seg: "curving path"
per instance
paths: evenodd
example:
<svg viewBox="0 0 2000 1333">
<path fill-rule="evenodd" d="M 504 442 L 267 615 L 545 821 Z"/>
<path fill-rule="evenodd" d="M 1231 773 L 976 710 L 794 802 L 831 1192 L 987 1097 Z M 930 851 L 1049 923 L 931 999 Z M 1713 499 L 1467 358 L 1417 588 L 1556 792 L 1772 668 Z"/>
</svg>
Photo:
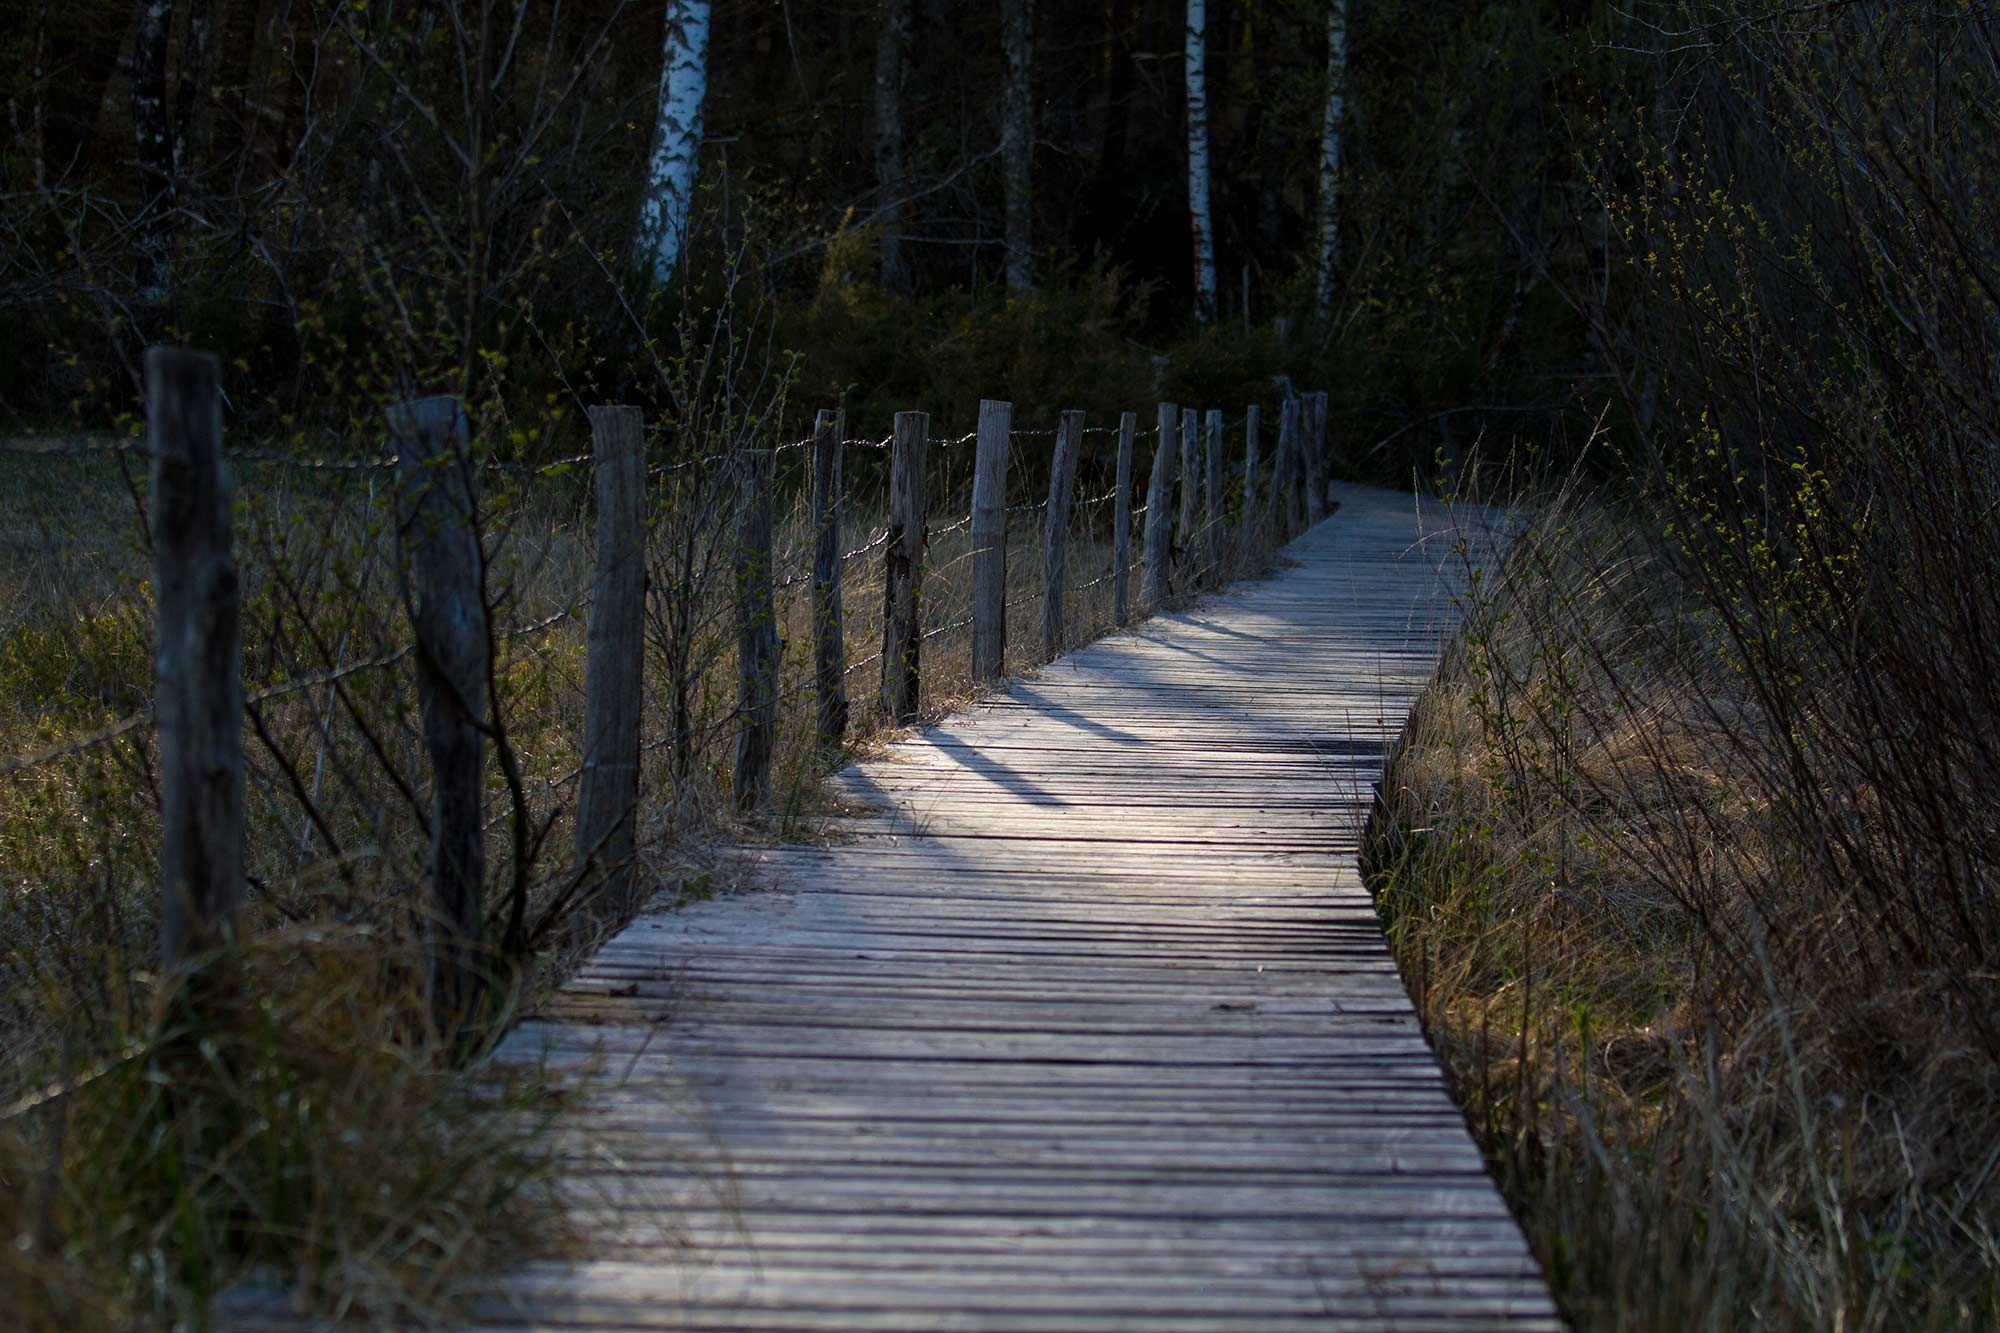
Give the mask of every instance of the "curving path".
<svg viewBox="0 0 2000 1333">
<path fill-rule="evenodd" d="M 1561 1328 L 1541 1279 L 1454 1108 L 1394 969 L 1356 868 L 1357 839 L 1383 754 L 1429 674 L 1454 611 L 1438 566 L 1450 558 L 1406 494 L 1346 488 L 1339 513 L 1292 545 L 1296 566 L 1073 653 L 981 705 L 834 779 L 868 809 L 840 846 L 757 849 L 764 890 L 643 917 L 605 946 L 552 1011 L 510 1038 L 516 1054 L 602 1060 L 600 1089 L 574 1123 L 586 1259 L 530 1266 L 495 1284 L 478 1309 L 482 1328 L 685 1330 L 1184 1330 Z"/>
</svg>

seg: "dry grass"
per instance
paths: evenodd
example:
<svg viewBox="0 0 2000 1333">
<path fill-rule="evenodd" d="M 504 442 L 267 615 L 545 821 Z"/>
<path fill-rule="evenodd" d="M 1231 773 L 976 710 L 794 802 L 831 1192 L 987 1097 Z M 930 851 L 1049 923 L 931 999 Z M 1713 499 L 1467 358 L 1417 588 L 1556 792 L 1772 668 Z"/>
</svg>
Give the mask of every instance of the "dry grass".
<svg viewBox="0 0 2000 1333">
<path fill-rule="evenodd" d="M 0 758 L 74 749 L 0 778 L 0 1238 L 23 1237 L 0 1268 L 0 1327 L 89 1327 L 199 1318 L 213 1296 L 248 1277 L 283 1281 L 308 1308 L 405 1326 L 449 1319 L 477 1271 L 564 1239 L 562 1199 L 544 1187 L 566 1146 L 549 1134 L 549 1111 L 579 1087 L 452 1061 L 412 1029 L 421 984 L 408 929 L 423 900 L 425 781 L 384 478 L 246 463 L 237 476 L 246 687 L 259 704 L 248 732 L 250 894 L 241 953 L 220 966 L 228 984 L 205 1000 L 199 1025 L 156 997 L 157 873 L 152 775 L 150 562 L 138 521 L 143 459 L 86 453 L 38 457 L 0 484 Z M 639 880 L 647 892 L 706 896 L 728 878 L 713 848 L 736 837 L 809 836 L 828 813 L 820 777 L 841 758 L 816 749 L 810 668 L 809 531 L 801 494 L 787 486 L 774 559 L 783 650 L 775 809 L 746 821 L 727 800 L 736 726 L 735 636 L 723 539 L 692 629 L 694 728 L 687 772 L 676 773 L 658 641 L 649 650 Z M 539 846 L 530 874 L 531 910 L 550 905 L 564 885 L 581 722 L 592 542 L 589 493 L 576 474 L 521 484 L 499 477 L 486 498 L 493 587 L 500 595 L 495 694 Z M 961 492 L 944 492 L 924 570 L 923 716 L 935 718 L 978 694 L 969 670 L 970 563 Z M 844 569 L 851 755 L 892 733 L 878 706 L 883 586 L 879 551 L 865 551 Z M 1070 532 L 1066 640 L 1080 645 L 1111 627 L 1109 502 L 1084 495 Z M 1042 609 L 1041 513 L 1017 494 L 1008 555 L 1009 670 L 1038 665 Z M 545 938 L 532 968 L 507 973 L 506 997 L 529 1007 L 620 921 L 579 913 Z M 513 872 L 509 793 L 493 772 L 487 877 L 498 888 Z M 864 548 L 880 529 L 880 503 L 851 491 L 844 545 Z M 133 727 L 103 744 L 90 738 L 124 719 Z"/>
<path fill-rule="evenodd" d="M 1937 1329 L 2000 1326 L 2000 1063 L 1957 996 L 1961 982 L 1898 960 L 1824 855 L 1825 832 L 1795 816 L 1803 805 L 1828 812 L 1863 845 L 1882 847 L 1888 811 L 1830 762 L 1816 771 L 1785 762 L 1772 734 L 1774 701 L 1675 562 L 1635 522 L 1570 495 L 1550 505 L 1514 547 L 1503 581 L 1475 593 L 1465 636 L 1417 710 L 1391 769 L 1368 845 L 1369 870 L 1397 955 L 1469 1119 L 1570 1316 L 1581 1329 Z M 1941 698 L 1912 702 L 1910 725 L 1956 726 Z M 1991 973 L 1968 936 L 1955 966 Z M 1797 696 L 1824 695 L 1826 683 L 1799 674 Z"/>
</svg>

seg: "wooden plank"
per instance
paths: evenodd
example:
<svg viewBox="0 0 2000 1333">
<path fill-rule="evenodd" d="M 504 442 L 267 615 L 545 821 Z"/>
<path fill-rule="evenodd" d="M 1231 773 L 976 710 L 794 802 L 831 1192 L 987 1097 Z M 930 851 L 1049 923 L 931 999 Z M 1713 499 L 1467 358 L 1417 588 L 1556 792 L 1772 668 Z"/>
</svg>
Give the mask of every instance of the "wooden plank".
<svg viewBox="0 0 2000 1333">
<path fill-rule="evenodd" d="M 1123 627 L 1130 619 L 1129 594 L 1132 471 L 1136 429 L 1136 413 L 1126 411 L 1120 417 L 1114 500 L 1112 574 L 1114 622 Z"/>
<path fill-rule="evenodd" d="M 928 440 L 928 415 L 920 412 L 900 412 L 895 415 L 890 478 L 888 530 L 884 554 L 885 568 L 881 700 L 884 713 L 895 724 L 912 721 L 919 707 L 919 671 L 922 637 L 920 605 L 925 527 L 925 465 Z"/>
<path fill-rule="evenodd" d="M 157 346 L 144 359 L 151 481 L 150 534 L 154 553 L 156 617 L 155 691 L 158 722 L 162 884 L 161 957 L 168 970 L 198 964 L 203 955 L 233 939 L 243 880 L 244 776 L 240 650 L 241 591 L 232 551 L 231 487 L 223 462 L 219 362 L 209 354 Z"/>
<path fill-rule="evenodd" d="M 587 644 L 583 757 L 574 830 L 574 851 L 596 914 L 621 920 L 630 907 L 639 781 L 645 581 L 644 427 L 642 410 L 629 406 L 592 406 L 587 410 L 593 438 L 597 549 Z"/>
<path fill-rule="evenodd" d="M 1268 538 L 1264 528 L 1264 511 L 1257 499 L 1257 486 L 1261 408 L 1257 403 L 1246 406 L 1245 425 L 1245 460 L 1244 481 L 1239 513 L 1239 540 L 1238 569 L 1249 569 L 1258 544 Z"/>
<path fill-rule="evenodd" d="M 1225 520 L 1224 494 L 1222 480 L 1223 416 L 1219 409 L 1210 409 L 1206 414 L 1205 468 L 1203 488 L 1205 503 L 1205 539 L 1206 581 L 1212 585 L 1221 582 Z"/>
<path fill-rule="evenodd" d="M 976 684 L 1001 676 L 1005 670 L 1007 517 L 1007 466 L 1009 453 L 1012 403 L 982 399 L 979 410 L 970 527 L 970 553 L 972 569 L 971 675 Z"/>
<path fill-rule="evenodd" d="M 509 1036 L 509 1053 L 595 1074 L 557 1139 L 570 1167 L 560 1187 L 587 1233 L 583 1263 L 530 1266 L 492 1287 L 478 1313 L 497 1327 L 784 1329 L 1157 1330 L 1560 1328 L 1528 1250 L 1489 1180 L 1424 1040 L 1353 860 L 1373 780 L 1452 623 L 1451 581 L 1424 557 L 1430 528 L 1408 497 L 1347 488 L 1338 517 L 1302 535 L 1280 574 L 1080 650 L 835 780 L 857 812 L 828 822 L 829 845 L 744 847 L 727 864 L 756 889 L 642 918 L 604 947 L 542 1014 Z M 1167 529 L 1180 412 L 1166 406 L 1149 504 Z"/>
<path fill-rule="evenodd" d="M 849 719 L 846 656 L 842 617 L 842 520 L 843 514 L 842 455 L 845 427 L 842 413 L 823 409 L 816 415 L 811 503 L 815 537 L 812 577 L 812 611 L 817 744 L 824 751 L 838 751 L 844 742 Z"/>
<path fill-rule="evenodd" d="M 425 921 L 428 1009 L 439 1034 L 455 1034 L 472 1018 L 481 994 L 481 896 L 484 869 L 483 762 L 491 643 L 481 585 L 481 553 L 474 518 L 469 423 L 455 397 L 429 397 L 388 408 L 388 433 L 396 448 L 399 569 L 414 618 L 418 690 L 425 744 L 433 773 L 429 875 L 432 891 Z"/>
<path fill-rule="evenodd" d="M 1149 608 L 1159 609 L 1168 600 L 1173 529 L 1170 506 L 1172 502 L 1179 412 L 1175 404 L 1163 402 L 1158 405 L 1156 444 L 1148 480 L 1141 596 Z"/>
<path fill-rule="evenodd" d="M 1072 495 L 1084 429 L 1084 412 L 1067 410 L 1060 415 L 1042 538 L 1044 578 L 1044 595 L 1041 661 L 1052 661 L 1065 649 L 1064 595 L 1067 572 L 1067 543 Z"/>
<path fill-rule="evenodd" d="M 1179 424 L 1179 481 L 1177 525 L 1178 548 L 1173 577 L 1176 591 L 1185 593 L 1193 590 L 1198 583 L 1202 546 L 1199 525 L 1201 484 L 1203 471 L 1200 448 L 1200 414 L 1195 408 L 1182 408 Z"/>
</svg>

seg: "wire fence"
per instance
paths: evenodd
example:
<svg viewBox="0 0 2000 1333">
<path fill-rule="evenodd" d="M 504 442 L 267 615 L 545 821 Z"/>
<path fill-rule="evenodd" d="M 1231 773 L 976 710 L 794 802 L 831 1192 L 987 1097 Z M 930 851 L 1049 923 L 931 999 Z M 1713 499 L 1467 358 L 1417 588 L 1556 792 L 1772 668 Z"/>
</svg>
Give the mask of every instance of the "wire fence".
<svg viewBox="0 0 2000 1333">
<path fill-rule="evenodd" d="M 235 488 L 235 557 L 240 573 L 247 872 L 282 913 L 402 911 L 426 879 L 436 777 L 426 760 L 427 648 L 410 556 L 422 543 L 403 508 L 412 485 L 399 455 L 316 440 L 293 448 L 223 448 Z M 773 727 L 780 803 L 794 802 L 826 764 L 825 677 L 817 662 L 831 597 L 840 599 L 838 682 L 852 700 L 847 743 L 902 720 L 885 711 L 881 686 L 904 659 L 891 645 L 892 479 L 904 465 L 893 434 L 839 431 L 681 454 L 658 428 L 642 444 L 645 579 L 638 792 L 668 816 L 664 837 L 728 808 L 734 755 L 753 726 Z M 115 840 L 118 874 L 152 882 L 160 805 L 160 714 L 142 665 L 154 659 L 150 567 L 158 554 L 147 512 L 147 441 L 105 438 L 0 441 L 0 453 L 49 472 L 47 488 L 71 508 L 39 531 L 51 587 L 23 592 L 0 625 L 0 665 L 30 661 L 49 683 L 21 689 L 0 723 L 0 847 L 20 880 L 55 863 L 69 830 L 90 830 L 102 845 L 71 860 L 102 867 Z M 1040 667 L 1050 597 L 1061 599 L 1057 644 L 1075 647 L 1150 609 L 1138 587 L 1159 427 L 1081 426 L 1068 484 L 1050 485 L 1060 424 L 933 435 L 914 600 L 923 714 L 987 687 L 975 674 L 970 633 L 983 613 L 1000 616 L 1007 673 Z M 509 456 L 474 430 L 457 453 L 470 497 L 485 667 L 483 742 L 500 757 L 480 799 L 488 884 L 525 880 L 535 901 L 552 901 L 572 871 L 567 845 L 578 790 L 594 767 L 582 734 L 598 675 L 591 649 L 607 565 L 591 479 L 607 462 L 599 446 L 540 459 Z M 1213 498 L 1203 467 L 1181 476 L 1180 450 L 1167 450 L 1169 514 L 1182 487 L 1201 491 L 1195 530 L 1166 534 L 1174 597 L 1214 588 L 1262 560 L 1296 527 L 1279 493 L 1307 474 L 1305 441 L 1250 443 L 1235 416 Z M 760 579 L 775 623 L 775 660 L 766 685 L 753 685 L 739 656 L 742 621 Z M 823 538 L 813 508 L 813 456 L 832 446 L 846 456 L 828 568 L 813 568 Z M 975 453 L 1006 451 L 997 553 L 971 510 Z M 766 551 L 747 565 L 742 546 L 749 485 L 773 514 Z M 366 908 L 328 888 L 327 874 L 351 889 L 360 864 L 372 865 L 379 901 Z M 977 607 L 975 565 L 999 559 L 998 607 Z M 1066 553 L 1060 587 L 1049 586 L 1047 544 L 1059 536 Z M 69 471 L 98 458 L 120 463 L 116 481 Z M 1129 490 L 1117 486 L 1119 450 L 1130 438 Z"/>
</svg>

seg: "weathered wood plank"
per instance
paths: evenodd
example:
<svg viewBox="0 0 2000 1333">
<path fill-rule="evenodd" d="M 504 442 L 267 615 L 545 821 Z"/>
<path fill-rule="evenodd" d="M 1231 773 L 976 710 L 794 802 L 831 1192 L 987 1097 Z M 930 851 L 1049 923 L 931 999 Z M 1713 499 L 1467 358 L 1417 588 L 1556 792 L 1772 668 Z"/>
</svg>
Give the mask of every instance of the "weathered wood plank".
<svg viewBox="0 0 2000 1333">
<path fill-rule="evenodd" d="M 1132 473 L 1136 428 L 1136 414 L 1128 411 L 1121 414 L 1115 480 L 1112 553 L 1112 580 L 1115 623 L 1123 627 L 1130 619 L 1129 596 Z"/>
<path fill-rule="evenodd" d="M 1168 600 L 1173 532 L 1172 503 L 1177 454 L 1175 442 L 1180 410 L 1172 403 L 1163 402 L 1158 405 L 1156 444 L 1148 480 L 1142 578 L 1142 597 L 1150 609 L 1158 609 Z"/>
<path fill-rule="evenodd" d="M 822 410 L 817 414 L 813 447 L 812 512 L 815 536 L 812 582 L 812 610 L 817 741 L 822 750 L 837 751 L 844 744 L 849 718 L 849 705 L 846 688 L 846 655 L 842 615 L 842 525 L 843 515 L 842 452 L 844 445 L 844 416 L 836 410 Z"/>
<path fill-rule="evenodd" d="M 481 894 L 484 870 L 483 765 L 491 639 L 481 585 L 482 553 L 474 519 L 470 424 L 455 397 L 429 397 L 388 408 L 388 431 L 397 451 L 397 535 L 417 645 L 417 680 L 424 738 L 433 774 L 429 876 L 432 890 L 426 914 L 428 1008 L 439 1033 L 456 1033 L 470 1019 L 481 997 Z"/>
<path fill-rule="evenodd" d="M 232 552 L 231 488 L 222 456 L 220 368 L 213 355 L 157 346 L 145 352 L 145 373 L 151 485 L 150 532 L 155 561 L 156 640 L 155 683 L 158 722 L 162 876 L 161 955 L 168 970 L 199 962 L 200 956 L 232 939 L 243 881 L 244 775 L 242 735 L 243 695 L 240 665 L 241 590 Z"/>
<path fill-rule="evenodd" d="M 629 905 L 638 799 L 642 694 L 645 571 L 645 478 L 643 413 L 632 406 L 593 406 L 587 409 L 593 437 L 597 535 L 596 567 L 589 621 L 585 680 L 584 763 L 579 785 L 574 834 L 575 854 L 598 913 L 605 918 L 622 918 Z"/>
<path fill-rule="evenodd" d="M 980 401 L 970 522 L 970 548 L 972 575 L 971 673 L 976 683 L 990 680 L 1004 673 L 1006 638 L 1007 475 L 1012 409 L 1011 402 L 984 400 Z"/>
<path fill-rule="evenodd" d="M 1068 655 L 975 708 L 841 773 L 834 786 L 857 812 L 831 822 L 833 845 L 744 848 L 730 864 L 760 889 L 642 918 L 608 944 L 509 1046 L 558 1068 L 600 1071 L 559 1137 L 574 1163 L 561 1188 L 591 1235 L 583 1264 L 529 1267 L 489 1290 L 477 1313 L 494 1328 L 1124 1330 L 1560 1328 L 1534 1265 L 1453 1105 L 1386 948 L 1354 858 L 1372 781 L 1451 624 L 1450 582 L 1426 561 L 1420 513 L 1406 496 L 1345 489 L 1339 517 L 1300 538 L 1280 574 Z M 1197 436 L 1164 404 L 1149 503 L 1145 596 L 1164 598 L 1177 446 Z M 1183 556 L 1214 558 L 1192 522 L 1182 528 Z M 1246 485 L 1245 520 L 1270 502 Z M 1284 450 L 1300 484 L 1310 460 Z"/>
<path fill-rule="evenodd" d="M 928 440 L 928 415 L 920 412 L 898 412 L 895 417 L 890 476 L 888 534 L 884 554 L 885 569 L 881 698 L 884 714 L 897 725 L 913 719 L 919 706 L 919 673 L 922 633 L 920 606 L 925 528 L 925 471 Z"/>
<path fill-rule="evenodd" d="M 1042 661 L 1051 661 L 1065 649 L 1064 597 L 1067 574 L 1067 542 L 1073 489 L 1082 443 L 1085 414 L 1081 411 L 1066 411 L 1061 414 L 1051 472 L 1042 543 L 1044 574 L 1044 596 L 1042 638 Z"/>
</svg>

